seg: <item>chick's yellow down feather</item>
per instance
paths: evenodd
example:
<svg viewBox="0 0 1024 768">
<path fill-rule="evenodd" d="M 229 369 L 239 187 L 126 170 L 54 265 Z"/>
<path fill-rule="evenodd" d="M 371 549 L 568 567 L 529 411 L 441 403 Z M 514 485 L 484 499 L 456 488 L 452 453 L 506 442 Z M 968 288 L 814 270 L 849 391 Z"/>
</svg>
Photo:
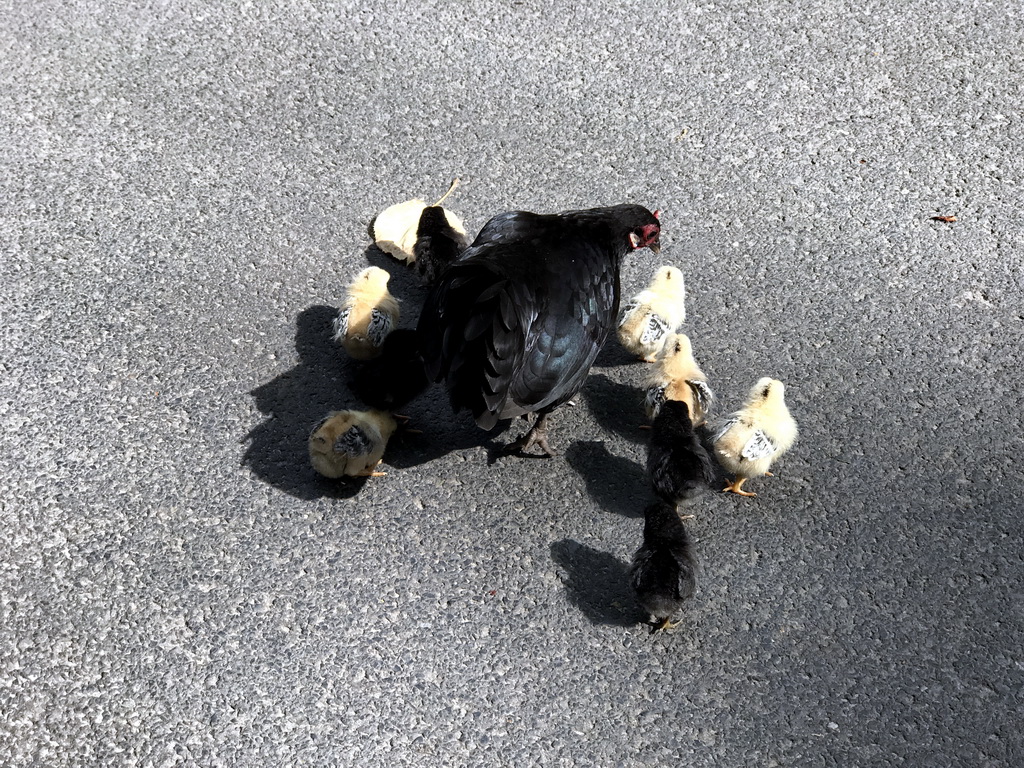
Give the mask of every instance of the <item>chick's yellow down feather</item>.
<svg viewBox="0 0 1024 768">
<path fill-rule="evenodd" d="M 377 247 L 392 256 L 407 264 L 415 262 L 414 247 L 417 241 L 420 218 L 428 204 L 421 199 L 417 198 L 390 206 L 375 217 L 372 228 L 372 233 Z M 458 216 L 448 209 L 444 209 L 444 215 L 452 229 L 468 239 L 464 225 Z M 455 179 L 446 194 L 432 205 L 438 206 L 458 187 L 459 179 Z"/>
<path fill-rule="evenodd" d="M 721 465 L 735 476 L 735 481 L 723 490 L 750 497 L 756 494 L 742 490 L 742 485 L 750 478 L 770 474 L 769 469 L 774 461 L 792 447 L 798 436 L 797 425 L 786 405 L 784 396 L 785 388 L 782 382 L 765 376 L 753 386 L 743 407 L 731 415 L 714 438 L 715 453 Z"/>
<path fill-rule="evenodd" d="M 378 267 L 370 267 L 360 272 L 347 289 L 346 295 L 338 316 L 334 323 L 334 340 L 340 342 L 352 358 L 366 360 L 378 356 L 385 338 L 398 323 L 400 314 L 398 301 L 389 293 L 387 286 L 390 276 L 388 272 Z"/>
<path fill-rule="evenodd" d="M 309 452 L 311 463 L 316 471 L 329 478 L 339 478 L 345 476 L 378 476 L 383 474 L 374 470 L 381 461 L 388 441 L 398 426 L 394 419 L 388 412 L 373 410 L 365 411 L 347 410 L 332 412 L 315 426 L 309 438 Z"/>
<path fill-rule="evenodd" d="M 666 265 L 659 268 L 646 289 L 633 297 L 625 304 L 620 313 L 618 328 L 618 337 L 624 348 L 648 362 L 653 362 L 666 340 L 686 319 L 685 303 L 686 293 L 684 276 L 678 268 Z"/>
<path fill-rule="evenodd" d="M 675 333 L 667 337 L 647 381 L 646 388 L 645 407 L 648 417 L 653 420 L 665 400 L 683 401 L 687 404 L 694 428 L 706 422 L 714 396 L 707 382 L 707 377 L 696 362 L 693 353 L 692 344 L 687 334 Z"/>
</svg>

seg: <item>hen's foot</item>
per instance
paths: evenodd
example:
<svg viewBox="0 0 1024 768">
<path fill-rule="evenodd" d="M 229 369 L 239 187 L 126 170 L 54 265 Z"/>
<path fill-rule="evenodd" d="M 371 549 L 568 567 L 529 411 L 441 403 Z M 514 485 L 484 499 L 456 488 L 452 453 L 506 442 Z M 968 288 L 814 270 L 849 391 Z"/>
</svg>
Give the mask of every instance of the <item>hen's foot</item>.
<svg viewBox="0 0 1024 768">
<path fill-rule="evenodd" d="M 552 457 L 556 455 L 547 442 L 547 423 L 548 413 L 539 416 L 533 426 L 524 436 L 505 447 L 503 454 L 516 453 L 528 453 L 531 448 L 537 445 L 545 456 Z"/>
</svg>

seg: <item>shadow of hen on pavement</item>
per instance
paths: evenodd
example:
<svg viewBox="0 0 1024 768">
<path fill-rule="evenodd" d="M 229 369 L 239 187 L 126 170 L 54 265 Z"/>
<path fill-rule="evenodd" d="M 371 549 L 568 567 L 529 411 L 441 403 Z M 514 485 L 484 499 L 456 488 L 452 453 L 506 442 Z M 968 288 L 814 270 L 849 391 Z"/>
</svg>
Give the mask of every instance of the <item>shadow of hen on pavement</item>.
<svg viewBox="0 0 1024 768">
<path fill-rule="evenodd" d="M 638 373 L 630 372 L 629 376 L 637 381 L 633 383 L 622 383 L 614 381 L 604 374 L 592 372 L 581 392 L 595 420 L 606 431 L 618 435 L 635 443 L 646 443 L 649 439 L 649 432 L 642 427 L 650 422 L 644 411 L 643 401 L 645 393 L 641 386 L 642 379 Z"/>
</svg>

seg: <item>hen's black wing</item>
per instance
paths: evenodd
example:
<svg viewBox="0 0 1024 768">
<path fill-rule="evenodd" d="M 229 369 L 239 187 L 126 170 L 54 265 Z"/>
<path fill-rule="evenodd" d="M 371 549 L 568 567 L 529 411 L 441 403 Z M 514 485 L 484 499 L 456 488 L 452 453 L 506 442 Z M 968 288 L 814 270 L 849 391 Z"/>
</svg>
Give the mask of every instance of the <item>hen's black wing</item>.
<svg viewBox="0 0 1024 768">
<path fill-rule="evenodd" d="M 511 381 L 523 358 L 524 325 L 529 326 L 531 319 L 516 308 L 515 285 L 484 262 L 459 262 L 448 269 L 435 289 L 428 297 L 421 314 L 418 330 L 427 377 L 433 381 L 445 379 L 453 409 L 469 408 L 480 425 L 488 429 L 494 426 L 504 406 Z"/>
<path fill-rule="evenodd" d="M 522 212 L 505 213 L 490 220 L 464 255 L 445 272 L 425 303 L 418 328 L 428 378 L 446 381 L 453 408 L 468 408 L 480 426 L 489 430 L 499 420 L 530 412 L 548 411 L 569 399 L 578 391 L 615 322 L 619 297 L 619 262 L 628 248 L 629 227 L 618 221 L 619 208 L 545 215 Z M 620 206 L 636 217 L 636 208 L 655 221 L 647 209 Z"/>
</svg>

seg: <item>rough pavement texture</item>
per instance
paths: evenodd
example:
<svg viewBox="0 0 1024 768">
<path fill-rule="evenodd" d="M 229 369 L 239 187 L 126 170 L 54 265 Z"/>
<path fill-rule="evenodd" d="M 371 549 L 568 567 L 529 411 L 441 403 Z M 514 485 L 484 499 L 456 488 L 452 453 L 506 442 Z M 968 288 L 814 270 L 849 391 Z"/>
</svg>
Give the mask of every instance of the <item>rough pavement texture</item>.
<svg viewBox="0 0 1024 768">
<path fill-rule="evenodd" d="M 12 766 L 588 766 L 1010 766 L 1024 764 L 1021 427 L 1024 227 L 1021 222 L 1024 19 L 1018 2 L 849 2 L 497 3 L 6 2 L 0 8 L 0 294 L 3 375 L 0 379 L 0 763 Z M 630 201 L 664 209 L 663 254 L 637 253 L 623 268 L 624 291 L 637 291 L 661 262 L 680 265 L 689 280 L 688 330 L 725 414 L 761 374 L 784 379 L 802 439 L 749 500 L 710 494 L 693 510 L 699 584 L 683 627 L 651 636 L 624 582 L 647 498 L 639 388 L 646 369 L 609 345 L 577 403 L 553 418 L 554 460 L 487 459 L 523 426 L 491 436 L 451 413 L 437 389 L 406 409 L 423 434 L 396 438 L 385 457 L 388 476 L 357 486 L 319 480 L 305 457 L 308 428 L 331 408 L 357 405 L 345 385 L 352 367 L 327 335 L 344 283 L 368 262 L 389 268 L 410 327 L 424 294 L 413 274 L 370 246 L 365 227 L 376 212 L 407 197 L 437 198 L 456 175 L 466 182 L 448 203 L 475 231 L 494 213 L 515 208 L 549 211 Z"/>
</svg>

